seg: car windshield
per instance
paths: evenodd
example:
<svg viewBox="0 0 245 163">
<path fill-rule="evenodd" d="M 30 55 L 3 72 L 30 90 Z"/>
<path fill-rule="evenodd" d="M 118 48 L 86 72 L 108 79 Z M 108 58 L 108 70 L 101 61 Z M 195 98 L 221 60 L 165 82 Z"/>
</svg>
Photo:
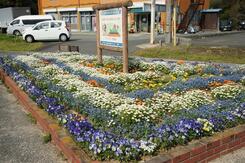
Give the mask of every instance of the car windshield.
<svg viewBox="0 0 245 163">
<path fill-rule="evenodd" d="M 20 23 L 20 20 L 15 20 L 11 22 L 10 25 L 16 25 Z"/>
<path fill-rule="evenodd" d="M 230 25 L 230 21 L 228 20 L 222 20 L 220 23 L 220 25 L 224 26 L 225 25 Z"/>
</svg>

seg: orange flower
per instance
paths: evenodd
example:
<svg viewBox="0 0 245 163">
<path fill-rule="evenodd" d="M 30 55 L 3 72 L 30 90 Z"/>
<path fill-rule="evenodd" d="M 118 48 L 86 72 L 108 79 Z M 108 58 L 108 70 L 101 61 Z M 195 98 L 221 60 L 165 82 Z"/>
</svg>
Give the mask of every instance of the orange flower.
<svg viewBox="0 0 245 163">
<path fill-rule="evenodd" d="M 108 64 L 104 67 L 108 68 L 113 69 L 115 68 L 115 64 L 111 63 L 113 64 Z"/>
<path fill-rule="evenodd" d="M 224 80 L 224 84 L 233 84 L 234 82 L 230 80 Z"/>
<path fill-rule="evenodd" d="M 96 80 L 88 80 L 87 83 L 94 87 L 101 87 L 103 86 L 99 84 L 99 82 L 98 84 Z"/>
<path fill-rule="evenodd" d="M 103 68 L 99 68 L 98 70 L 97 68 L 97 71 L 103 74 L 108 75 L 112 75 L 110 74 L 112 73 L 108 72 L 109 71 Z"/>
<path fill-rule="evenodd" d="M 87 63 L 86 66 L 88 67 L 92 67 L 90 68 L 94 67 L 94 64 L 92 63 Z"/>
<path fill-rule="evenodd" d="M 46 64 L 50 64 L 50 61 L 43 59 L 43 63 Z"/>
<path fill-rule="evenodd" d="M 209 83 L 209 87 L 218 87 L 223 85 L 223 83 L 219 82 L 215 82 L 217 81 Z"/>
<path fill-rule="evenodd" d="M 179 60 L 178 59 L 177 64 L 181 64 L 180 65 L 185 63 L 185 61 L 183 60 Z"/>
<path fill-rule="evenodd" d="M 136 99 L 135 101 L 136 105 L 143 105 L 143 101 L 140 99 Z"/>
</svg>

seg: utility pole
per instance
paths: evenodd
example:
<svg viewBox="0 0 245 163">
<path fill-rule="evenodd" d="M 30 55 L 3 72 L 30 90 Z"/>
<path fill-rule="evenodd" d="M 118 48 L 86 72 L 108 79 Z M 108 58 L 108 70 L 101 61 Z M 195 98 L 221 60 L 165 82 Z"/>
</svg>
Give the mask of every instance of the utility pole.
<svg viewBox="0 0 245 163">
<path fill-rule="evenodd" d="M 177 8 L 177 1 L 175 0 L 173 0 L 174 5 L 173 3 L 174 7 L 173 8 L 173 45 L 176 46 L 177 44 L 176 28 L 176 18 L 177 14 L 176 16 L 177 12 L 176 14 L 177 10 L 176 12 Z"/>
<path fill-rule="evenodd" d="M 172 41 L 172 35 L 171 33 L 172 29 L 171 27 L 172 23 L 171 18 L 172 20 L 172 0 L 166 0 L 166 11 L 167 15 L 166 22 L 166 29 L 165 40 L 166 44 L 170 44 Z"/>
<path fill-rule="evenodd" d="M 151 32 L 150 43 L 153 44 L 154 44 L 155 38 L 155 20 L 156 6 L 156 0 L 151 0 Z"/>
</svg>

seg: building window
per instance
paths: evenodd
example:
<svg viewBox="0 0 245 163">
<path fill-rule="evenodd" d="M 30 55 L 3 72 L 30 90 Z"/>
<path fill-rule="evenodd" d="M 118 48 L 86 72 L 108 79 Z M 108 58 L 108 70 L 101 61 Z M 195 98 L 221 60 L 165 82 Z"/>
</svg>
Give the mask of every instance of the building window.
<svg viewBox="0 0 245 163">
<path fill-rule="evenodd" d="M 81 18 L 81 30 L 86 31 L 95 31 L 96 26 L 95 23 L 96 22 L 95 19 L 95 12 L 87 11 L 82 11 L 84 12 L 80 12 Z"/>
<path fill-rule="evenodd" d="M 68 23 L 73 24 L 77 24 L 77 12 L 61 12 L 62 20 L 63 20 Z"/>
</svg>

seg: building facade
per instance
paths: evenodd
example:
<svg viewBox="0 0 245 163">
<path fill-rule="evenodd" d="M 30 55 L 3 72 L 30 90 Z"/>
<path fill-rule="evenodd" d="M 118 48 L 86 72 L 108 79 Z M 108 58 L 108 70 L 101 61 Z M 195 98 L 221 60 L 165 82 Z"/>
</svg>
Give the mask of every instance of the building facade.
<svg viewBox="0 0 245 163">
<path fill-rule="evenodd" d="M 77 31 L 95 31 L 96 29 L 95 12 L 92 7 L 95 5 L 107 2 L 107 1 L 114 2 L 121 0 L 38 0 L 39 14 L 48 14 L 52 15 L 57 19 L 64 20 L 70 24 L 72 30 Z M 151 0 L 133 0 L 133 6 L 129 8 L 129 14 L 128 18 L 129 22 L 129 31 L 134 32 L 150 32 L 150 20 L 151 4 Z M 166 24 L 166 0 L 156 0 L 156 21 L 157 29 L 164 31 Z M 179 7 L 178 10 L 179 15 L 183 14 L 187 11 L 190 4 L 194 0 L 178 0 Z M 209 4 L 210 3 L 206 3 L 204 8 L 208 8 Z M 205 0 L 208 1 L 210 0 Z"/>
</svg>

